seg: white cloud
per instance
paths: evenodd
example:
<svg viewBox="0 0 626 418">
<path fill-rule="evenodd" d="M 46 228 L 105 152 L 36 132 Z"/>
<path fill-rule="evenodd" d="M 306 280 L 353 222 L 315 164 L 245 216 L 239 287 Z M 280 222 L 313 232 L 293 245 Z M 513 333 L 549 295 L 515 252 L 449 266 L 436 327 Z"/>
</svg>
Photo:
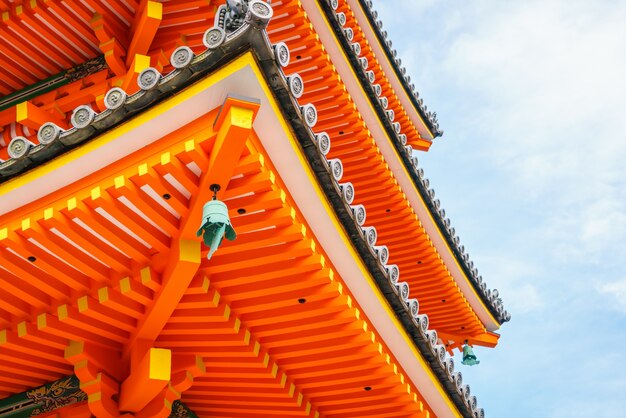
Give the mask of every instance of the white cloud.
<svg viewBox="0 0 626 418">
<path fill-rule="evenodd" d="M 602 294 L 608 295 L 612 297 L 616 308 L 620 310 L 626 315 L 626 279 L 623 279 L 607 283 L 604 283 L 597 285 L 597 290 Z"/>
<path fill-rule="evenodd" d="M 483 271 L 487 272 L 488 284 L 490 288 L 497 287 L 504 300 L 504 304 L 507 310 L 513 314 L 519 315 L 538 311 L 545 307 L 545 301 L 536 284 L 534 284 L 532 278 L 537 276 L 538 272 L 536 266 L 526 261 L 504 253 L 496 253 L 488 256 L 477 257 L 476 262 L 482 266 Z"/>
<path fill-rule="evenodd" d="M 430 152 L 420 158 L 464 242 L 489 286 L 498 288 L 514 320 L 503 326 L 500 347 L 482 352 L 480 373 L 469 375 L 488 413 L 497 416 L 617 416 L 615 412 L 626 410 L 626 404 L 620 395 L 626 388 L 626 375 L 619 344 L 598 345 L 597 335 L 610 335 L 614 341 L 624 341 L 623 316 L 607 314 L 607 308 L 626 313 L 626 280 L 609 280 L 626 277 L 626 173 L 626 15 L 626 0 L 530 0 L 519 2 L 488 0 L 461 2 L 455 0 L 379 2 L 375 2 L 401 56 L 427 105 L 438 113 L 445 136 L 434 144 Z M 504 372 L 507 383 L 497 384 Z"/>
<path fill-rule="evenodd" d="M 461 88 L 474 95 L 477 104 L 469 118 L 476 136 L 489 138 L 490 145 L 485 151 L 485 157 L 496 163 L 509 175 L 521 194 L 515 198 L 525 203 L 546 206 L 545 224 L 539 227 L 549 230 L 557 256 L 579 257 L 583 252 L 595 257 L 626 240 L 626 181 L 626 118 L 624 112 L 626 103 L 626 3 L 554 1 L 505 2 L 481 1 L 478 7 L 465 4 L 466 24 L 451 36 L 451 45 L 443 55 L 442 72 Z"/>
</svg>

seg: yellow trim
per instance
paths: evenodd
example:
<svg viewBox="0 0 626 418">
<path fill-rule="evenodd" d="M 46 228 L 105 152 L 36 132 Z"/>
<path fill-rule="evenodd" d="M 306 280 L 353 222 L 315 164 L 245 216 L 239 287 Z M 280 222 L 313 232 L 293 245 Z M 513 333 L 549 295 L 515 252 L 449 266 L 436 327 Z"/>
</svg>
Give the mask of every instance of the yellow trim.
<svg viewBox="0 0 626 418">
<path fill-rule="evenodd" d="M 151 380 L 169 381 L 171 377 L 171 359 L 172 357 L 171 350 L 159 348 L 150 348 L 149 355 L 149 374 L 148 378 Z"/>
<path fill-rule="evenodd" d="M 336 229 L 340 234 L 345 245 L 349 250 L 352 257 L 378 299 L 397 329 L 400 330 L 402 337 L 422 366 L 450 409 L 456 416 L 460 416 L 458 410 L 442 386 L 440 382 L 415 346 L 413 341 L 409 336 L 397 317 L 387 300 L 380 290 L 353 246 L 352 242 L 347 235 L 345 230 L 338 220 L 335 213 L 318 183 L 317 178 L 310 168 L 292 131 L 285 121 L 283 117 L 279 117 L 279 122 L 298 158 L 308 178 Z M 261 87 L 268 98 L 274 114 L 282 116 L 282 112 L 278 106 L 273 95 L 256 63 L 251 67 L 257 78 Z M 251 56 L 248 52 L 244 57 Z"/>
<path fill-rule="evenodd" d="M 20 122 L 28 119 L 28 102 L 23 102 L 16 105 L 16 122 Z"/>
<path fill-rule="evenodd" d="M 482 307 L 492 321 L 497 324 L 500 324 L 493 316 L 480 297 L 472 285 L 469 279 L 460 266 L 456 257 L 452 251 L 445 238 L 441 233 L 434 220 L 423 199 L 417 190 L 413 181 L 411 180 L 412 188 L 414 189 L 423 207 L 426 207 L 428 215 L 431 221 L 436 227 L 437 231 L 448 251 L 452 254 L 455 264 L 469 285 L 472 292 L 477 298 Z M 343 50 L 329 24 L 325 14 L 321 9 L 318 3 L 316 2 L 316 6 L 329 29 L 329 31 L 341 51 Z M 383 131 L 385 134 L 385 138 L 392 147 L 395 157 L 401 162 L 401 158 L 383 126 Z M 367 105 L 375 116 L 380 125 L 381 121 L 372 105 L 371 101 L 367 100 Z M 360 95 L 367 96 L 361 83 L 357 83 Z M 407 170 L 405 165 L 402 163 L 400 165 L 405 175 L 410 179 L 411 177 Z M 350 64 L 348 67 L 354 78 L 358 80 L 358 77 Z M 418 116 L 423 124 L 423 120 L 417 111 Z M 424 124 L 427 130 L 432 134 L 428 127 Z M 476 311 L 469 306 L 474 313 Z M 405 195 L 404 199 L 408 201 Z M 369 25 L 369 21 L 365 22 L 370 26 Z M 375 42 L 378 42 L 377 37 Z"/>
<path fill-rule="evenodd" d="M 152 19 L 161 20 L 162 18 L 162 12 L 163 8 L 162 3 L 153 1 L 148 1 L 147 6 L 146 4 L 147 12 L 147 17 Z"/>
</svg>

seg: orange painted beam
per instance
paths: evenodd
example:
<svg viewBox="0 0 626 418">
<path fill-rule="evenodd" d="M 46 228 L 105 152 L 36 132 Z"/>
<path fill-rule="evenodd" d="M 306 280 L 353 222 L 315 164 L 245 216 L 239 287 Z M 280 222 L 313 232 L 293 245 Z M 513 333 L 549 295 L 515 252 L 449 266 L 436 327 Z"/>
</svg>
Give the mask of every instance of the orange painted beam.
<svg viewBox="0 0 626 418">
<path fill-rule="evenodd" d="M 116 38 L 112 38 L 105 42 L 100 43 L 99 46 L 100 50 L 103 52 L 108 66 L 115 75 L 120 76 L 124 75 L 127 71 L 127 68 L 122 57 L 126 55 L 125 50 Z"/>
<path fill-rule="evenodd" d="M 154 38 L 163 18 L 163 7 L 161 3 L 154 1 L 146 1 L 140 12 L 138 21 L 135 23 L 132 38 L 128 48 L 128 52 L 126 56 L 126 67 L 130 66 L 135 54 L 147 54 Z"/>
<path fill-rule="evenodd" d="M 136 412 L 140 411 L 154 399 L 167 385 L 171 377 L 171 364 L 172 354 L 170 350 L 158 348 L 150 348 L 139 362 L 131 365 L 131 371 L 129 375 L 121 385 L 121 390 L 119 404 L 120 410 L 127 411 Z"/>
<path fill-rule="evenodd" d="M 181 224 L 180 235 L 182 239 L 197 239 L 196 232 L 201 223 L 203 204 L 211 198 L 212 193 L 209 188 L 213 184 L 219 184 L 221 189 L 217 196 L 223 195 L 245 147 L 245 143 L 252 129 L 252 124 L 259 107 L 259 103 L 228 98 L 223 105 L 214 126 L 218 133 L 208 159 L 208 165 L 201 177 L 197 193 L 191 199 L 189 212 L 185 220 Z"/>
<path fill-rule="evenodd" d="M 45 122 L 52 122 L 63 129 L 68 129 L 68 124 L 66 120 L 51 113 L 43 110 L 30 102 L 22 102 L 15 106 L 16 122 L 35 130 L 38 130 Z"/>
<path fill-rule="evenodd" d="M 163 274 L 163 284 L 157 293 L 154 302 L 140 322 L 137 329 L 127 347 L 126 354 L 130 353 L 136 343 L 140 340 L 154 341 L 165 325 L 198 269 L 200 262 L 200 242 L 196 240 L 174 240 L 168 264 Z"/>
</svg>

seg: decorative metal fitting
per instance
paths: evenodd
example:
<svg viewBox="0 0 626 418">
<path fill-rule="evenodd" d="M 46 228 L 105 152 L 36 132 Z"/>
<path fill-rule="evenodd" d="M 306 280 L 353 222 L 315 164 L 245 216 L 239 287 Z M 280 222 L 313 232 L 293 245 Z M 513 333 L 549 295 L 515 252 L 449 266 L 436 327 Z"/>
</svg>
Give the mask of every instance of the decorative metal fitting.
<svg viewBox="0 0 626 418">
<path fill-rule="evenodd" d="M 314 105 L 309 103 L 310 104 L 306 104 L 300 108 L 302 116 L 303 116 L 305 122 L 308 127 L 313 128 L 317 122 L 317 111 Z"/>
<path fill-rule="evenodd" d="M 379 246 L 372 246 L 372 249 L 376 255 L 379 261 L 383 266 L 386 265 L 389 260 L 389 251 L 387 246 L 383 245 Z"/>
<path fill-rule="evenodd" d="M 352 41 L 354 37 L 354 33 L 352 29 L 353 28 L 347 27 L 349 28 L 344 28 L 344 35 L 347 39 L 347 40 L 351 42 Z"/>
<path fill-rule="evenodd" d="M 454 369 L 455 365 L 454 360 L 452 357 L 448 357 L 447 359 L 446 357 L 445 363 L 446 369 L 450 379 L 451 381 L 453 377 Z"/>
<path fill-rule="evenodd" d="M 287 77 L 287 83 L 290 91 L 293 96 L 297 99 L 301 97 L 304 91 L 304 83 L 302 79 L 299 74 L 295 73 Z"/>
<path fill-rule="evenodd" d="M 425 335 L 428 329 L 429 325 L 429 317 L 425 314 L 421 314 L 416 316 L 418 317 L 414 317 L 414 321 L 418 327 L 421 333 Z"/>
<path fill-rule="evenodd" d="M 187 46 L 181 46 L 172 52 L 170 59 L 170 62 L 173 67 L 177 69 L 181 69 L 187 67 L 192 61 L 194 57 L 193 51 Z"/>
<path fill-rule="evenodd" d="M 331 174 L 336 181 L 342 180 L 341 179 L 343 175 L 343 167 L 342 163 L 340 159 L 331 159 L 327 161 Z"/>
<path fill-rule="evenodd" d="M 351 209 L 353 216 L 354 219 L 359 226 L 363 226 L 365 222 L 366 218 L 366 211 L 364 206 L 359 204 L 360 205 L 357 205 L 351 206 Z"/>
<path fill-rule="evenodd" d="M 408 300 L 409 296 L 409 285 L 405 282 L 399 282 L 395 284 L 395 285 L 397 293 L 403 301 L 404 301 Z"/>
<path fill-rule="evenodd" d="M 412 317 L 416 317 L 419 313 L 419 304 L 418 300 L 413 298 L 414 299 L 408 299 L 407 302 L 407 307 L 409 312 Z"/>
<path fill-rule="evenodd" d="M 394 264 L 390 264 L 392 265 L 387 265 L 386 268 L 387 274 L 391 283 L 395 285 L 398 281 L 400 276 L 400 272 L 398 266 Z"/>
<path fill-rule="evenodd" d="M 124 104 L 127 97 L 127 93 L 122 89 L 118 87 L 114 87 L 107 92 L 104 98 L 104 103 L 106 108 L 110 110 L 115 110 L 119 108 Z"/>
<path fill-rule="evenodd" d="M 246 17 L 246 22 L 252 26 L 256 27 L 257 29 L 261 29 L 266 27 L 273 15 L 273 10 L 271 6 L 263 1 L 258 0 L 254 0 L 249 3 L 247 12 Z"/>
<path fill-rule="evenodd" d="M 22 136 L 18 136 L 13 138 L 9 144 L 8 149 L 8 154 L 11 158 L 16 159 L 21 158 L 25 156 L 29 153 L 30 148 L 34 146 L 34 144 L 26 138 Z"/>
<path fill-rule="evenodd" d="M 55 124 L 51 122 L 45 122 L 39 129 L 37 133 L 37 137 L 40 144 L 46 145 L 52 143 L 60 137 L 61 133 L 61 128 Z"/>
<path fill-rule="evenodd" d="M 331 143 L 329 135 L 325 132 L 319 132 L 321 133 L 314 135 L 319 150 L 324 156 L 328 154 L 330 150 L 331 146 Z"/>
<path fill-rule="evenodd" d="M 376 244 L 377 236 L 377 232 L 375 227 L 371 226 L 366 226 L 368 227 L 362 227 L 362 232 L 365 239 L 369 246 L 373 246 Z"/>
<path fill-rule="evenodd" d="M 436 346 L 438 340 L 438 336 L 436 330 L 430 330 L 426 332 L 426 334 L 430 347 L 431 351 L 434 351 L 434 347 Z"/>
<path fill-rule="evenodd" d="M 288 46 L 283 42 L 278 42 L 272 46 L 274 54 L 275 61 L 277 62 L 280 67 L 285 67 L 289 64 L 290 60 L 290 52 Z"/>
<path fill-rule="evenodd" d="M 352 203 L 354 199 L 355 191 L 353 186 L 352 183 L 348 182 L 348 183 L 339 184 L 339 188 L 341 192 L 343 199 L 348 205 L 352 204 Z"/>
<path fill-rule="evenodd" d="M 203 36 L 203 43 L 207 49 L 211 50 L 216 49 L 222 45 L 225 41 L 226 35 L 225 31 L 221 28 L 216 26 L 208 29 Z"/>
<path fill-rule="evenodd" d="M 71 117 L 71 123 L 75 128 L 80 129 L 84 128 L 90 125 L 93 121 L 95 117 L 95 112 L 90 106 L 86 105 L 81 105 L 76 108 L 73 113 Z"/>
<path fill-rule="evenodd" d="M 342 12 L 338 12 L 340 13 L 336 13 L 336 17 L 340 25 L 343 26 L 346 24 L 346 17 L 344 13 Z"/>
<path fill-rule="evenodd" d="M 437 344 L 433 350 L 440 364 L 443 365 L 446 357 L 446 351 L 445 347 L 441 344 Z"/>
<path fill-rule="evenodd" d="M 147 91 L 152 89 L 158 85 L 161 75 L 158 70 L 152 67 L 145 68 L 147 69 L 142 70 L 137 79 L 137 83 L 140 89 Z"/>
<path fill-rule="evenodd" d="M 463 383 L 463 380 L 462 373 L 458 371 L 454 373 L 454 381 L 456 386 L 459 391 Z"/>
</svg>

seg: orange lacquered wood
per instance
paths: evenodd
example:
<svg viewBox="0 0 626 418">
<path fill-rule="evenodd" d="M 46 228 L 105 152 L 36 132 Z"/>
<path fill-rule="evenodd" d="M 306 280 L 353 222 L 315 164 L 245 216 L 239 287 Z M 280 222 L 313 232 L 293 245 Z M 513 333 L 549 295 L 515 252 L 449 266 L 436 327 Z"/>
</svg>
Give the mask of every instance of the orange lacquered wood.
<svg viewBox="0 0 626 418">
<path fill-rule="evenodd" d="M 314 416 L 317 411 L 323 415 L 381 417 L 391 415 L 421 416 L 428 408 L 355 303 L 309 229 L 255 137 L 246 138 L 246 151 L 227 164 L 232 170 L 221 193 L 240 239 L 223 243 L 210 262 L 205 259 L 157 338 L 156 345 L 203 357 L 209 373 L 194 380 L 182 399 L 201 415 L 211 413 L 220 416 L 242 416 L 253 411 L 264 416 Z M 29 288 L 21 302 L 14 298 L 1 299 L 11 304 L 11 318 L 2 326 L 12 332 L 23 322 L 23 337 L 13 335 L 11 342 L 19 344 L 76 336 L 122 352 L 135 335 L 138 319 L 147 313 L 167 280 L 162 278 L 173 238 L 194 205 L 192 197 L 204 188 L 201 179 L 189 169 L 190 162 L 206 171 L 218 134 L 201 121 L 186 127 L 150 147 L 34 204 L 17 214 L 2 217 L 3 225 L 11 224 L 20 252 L 34 247 L 23 242 L 31 238 L 48 242 L 45 246 L 89 278 L 74 273 L 61 281 L 84 286 L 71 291 L 67 300 L 58 292 L 52 295 Z M 269 31 L 272 41 L 285 40 L 292 51 L 292 64 L 286 70 L 287 75 L 296 70 L 305 78 L 305 94 L 300 102 L 317 104 L 319 121 L 314 131 L 326 130 L 331 136 L 331 158 L 341 158 L 346 169 L 342 182 L 352 181 L 356 189 L 356 203 L 364 203 L 368 212 L 367 225 L 379 228 L 379 244 L 390 247 L 391 261 L 399 260 L 402 280 L 407 280 L 436 328 L 449 329 L 452 339 L 481 334 L 480 324 L 449 276 L 380 154 L 297 0 L 272 3 L 276 14 Z M 203 27 L 211 26 L 216 2 L 200 6 L 202 22 L 187 22 L 193 15 L 185 7 L 198 7 L 200 2 L 164 3 L 163 26 L 157 30 L 148 54 L 158 62 L 188 28 L 196 31 L 188 37 L 199 43 Z M 113 82 L 104 72 L 36 99 L 33 104 L 66 119 L 75 105 L 94 102 Z M 18 380 L 1 384 L 15 391 L 47 380 L 31 361 L 28 378 L 21 386 Z M 34 278 L 37 268 L 10 253 L 0 264 L 11 271 L 18 267 Z M 116 9 L 122 16 L 104 22 L 110 28 L 135 24 L 117 10 L 125 4 L 117 2 L 95 10 Z M 147 194 L 144 187 L 151 187 L 159 197 L 170 193 L 169 210 Z M 102 215 L 102 210 L 132 230 L 149 248 Z M 62 3 L 51 1 L 45 3 L 66 13 L 79 2 Z M 88 28 L 89 17 L 83 9 L 73 18 Z M 7 359 L 25 364 L 17 350 L 8 350 Z M 59 274 L 61 265 L 47 258 L 47 268 Z M 36 227 L 19 228 L 25 217 Z M 128 207 L 127 198 L 149 221 Z M 447 298 L 443 307 L 435 303 L 443 294 Z M 96 42 L 94 33 L 83 35 L 91 43 Z M 402 241 L 394 233 L 395 228 L 404 231 Z M 416 268 L 415 253 L 423 264 Z M 70 246 L 57 232 L 72 240 Z M 167 179 L 175 178 L 182 190 Z M 43 218 L 44 208 L 53 208 Z M 71 370 L 64 365 L 58 372 Z"/>
</svg>

